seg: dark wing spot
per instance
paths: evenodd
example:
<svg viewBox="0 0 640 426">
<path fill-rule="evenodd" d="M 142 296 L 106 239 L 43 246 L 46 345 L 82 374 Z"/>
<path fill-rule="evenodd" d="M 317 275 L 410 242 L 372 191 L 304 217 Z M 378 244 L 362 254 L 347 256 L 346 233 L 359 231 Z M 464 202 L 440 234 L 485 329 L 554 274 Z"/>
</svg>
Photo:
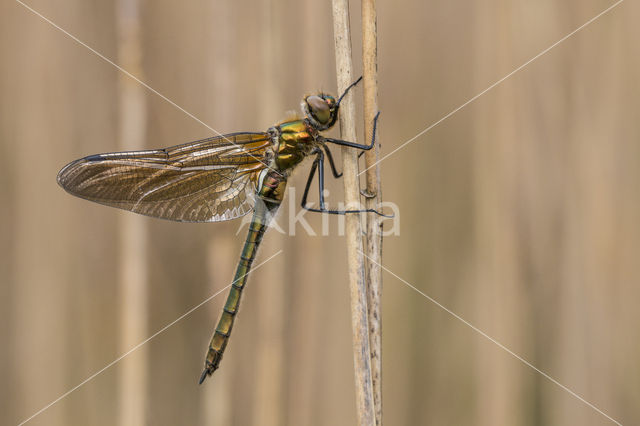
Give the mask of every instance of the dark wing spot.
<svg viewBox="0 0 640 426">
<path fill-rule="evenodd" d="M 85 161 L 92 162 L 99 161 L 103 160 L 103 156 L 99 154 L 94 154 L 96 155 L 91 155 L 84 158 Z"/>
</svg>

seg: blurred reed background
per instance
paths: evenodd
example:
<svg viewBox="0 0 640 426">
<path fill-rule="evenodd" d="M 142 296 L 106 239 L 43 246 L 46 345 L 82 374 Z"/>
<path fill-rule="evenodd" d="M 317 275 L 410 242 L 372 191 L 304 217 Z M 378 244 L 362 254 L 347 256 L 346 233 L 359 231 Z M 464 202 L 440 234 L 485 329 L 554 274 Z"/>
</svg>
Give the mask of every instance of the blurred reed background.
<svg viewBox="0 0 640 426">
<path fill-rule="evenodd" d="M 384 239 L 384 265 L 625 425 L 640 423 L 640 230 L 639 4 L 626 1 L 382 163 L 383 194 L 399 206 L 400 235 Z M 16 2 L 0 3 L 0 342 L 0 424 L 18 424 L 230 282 L 246 228 L 236 235 L 240 223 L 184 224 L 143 218 L 71 197 L 55 184 L 56 173 L 67 162 L 85 155 L 134 147 L 162 147 L 210 136 L 210 130 L 127 77 Z M 355 421 L 350 319 L 344 241 L 337 233 L 339 218 L 329 217 L 330 236 L 321 236 L 322 217 L 305 215 L 318 236 L 311 236 L 298 224 L 294 236 L 268 232 L 257 264 L 282 248 L 283 252 L 252 275 L 231 343 L 220 370 L 202 386 L 197 385 L 206 348 L 225 296 L 218 296 L 30 421 L 31 425 L 197 425 L 353 425 Z M 220 132 L 265 129 L 298 107 L 302 94 L 320 89 L 336 92 L 330 3 L 317 1 L 173 2 L 70 0 L 55 3 L 32 0 L 29 5 Z M 614 3 L 606 0 L 379 2 L 379 58 L 382 155 L 386 154 Z M 613 423 L 394 278 L 385 273 L 383 342 L 384 418 L 386 425 L 603 425 Z M 291 181 L 298 198 L 284 201 L 279 222 L 288 233 L 289 207 L 298 205 L 308 169 L 304 165 Z M 359 2 L 352 3 L 354 51 L 359 54 Z M 332 204 L 341 199 L 340 183 L 330 183 Z"/>
</svg>

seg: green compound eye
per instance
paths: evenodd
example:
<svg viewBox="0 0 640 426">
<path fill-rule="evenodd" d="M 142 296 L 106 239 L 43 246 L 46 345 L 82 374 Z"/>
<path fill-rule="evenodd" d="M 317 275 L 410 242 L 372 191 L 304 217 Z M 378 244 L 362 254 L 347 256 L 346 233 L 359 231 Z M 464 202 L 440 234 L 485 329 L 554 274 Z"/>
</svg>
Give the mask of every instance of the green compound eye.
<svg viewBox="0 0 640 426">
<path fill-rule="evenodd" d="M 331 113 L 330 108 L 326 100 L 319 96 L 314 95 L 307 97 L 306 101 L 309 107 L 309 111 L 317 121 L 321 124 L 327 124 L 331 117 Z"/>
</svg>

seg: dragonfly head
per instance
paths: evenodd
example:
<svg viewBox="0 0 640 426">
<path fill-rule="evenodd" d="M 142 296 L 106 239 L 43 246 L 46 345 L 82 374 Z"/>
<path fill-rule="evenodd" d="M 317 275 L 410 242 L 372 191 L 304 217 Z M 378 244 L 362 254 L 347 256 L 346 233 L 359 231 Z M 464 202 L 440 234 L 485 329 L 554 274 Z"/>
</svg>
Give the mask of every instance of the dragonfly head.
<svg viewBox="0 0 640 426">
<path fill-rule="evenodd" d="M 306 96 L 302 103 L 302 108 L 305 115 L 312 125 L 319 130 L 326 130 L 332 127 L 336 122 L 338 114 L 338 105 L 335 98 L 329 94 L 319 93 L 321 94 Z"/>
</svg>

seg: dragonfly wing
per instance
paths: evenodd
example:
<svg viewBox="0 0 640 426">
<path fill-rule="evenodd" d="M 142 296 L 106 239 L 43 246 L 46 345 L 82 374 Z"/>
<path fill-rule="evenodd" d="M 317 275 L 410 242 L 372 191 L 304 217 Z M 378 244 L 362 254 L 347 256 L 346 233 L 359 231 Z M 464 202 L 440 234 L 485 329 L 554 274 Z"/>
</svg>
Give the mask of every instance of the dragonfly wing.
<svg viewBox="0 0 640 426">
<path fill-rule="evenodd" d="M 227 220 L 239 217 L 251 211 L 254 201 L 255 187 L 254 183 L 259 172 L 266 167 L 266 153 L 271 144 L 270 136 L 265 133 L 237 133 L 193 142 L 165 149 L 92 155 L 75 161 L 64 167 L 58 175 L 58 182 L 66 190 L 73 195 L 106 205 L 119 208 L 154 217 L 185 222 L 207 222 Z"/>
</svg>

